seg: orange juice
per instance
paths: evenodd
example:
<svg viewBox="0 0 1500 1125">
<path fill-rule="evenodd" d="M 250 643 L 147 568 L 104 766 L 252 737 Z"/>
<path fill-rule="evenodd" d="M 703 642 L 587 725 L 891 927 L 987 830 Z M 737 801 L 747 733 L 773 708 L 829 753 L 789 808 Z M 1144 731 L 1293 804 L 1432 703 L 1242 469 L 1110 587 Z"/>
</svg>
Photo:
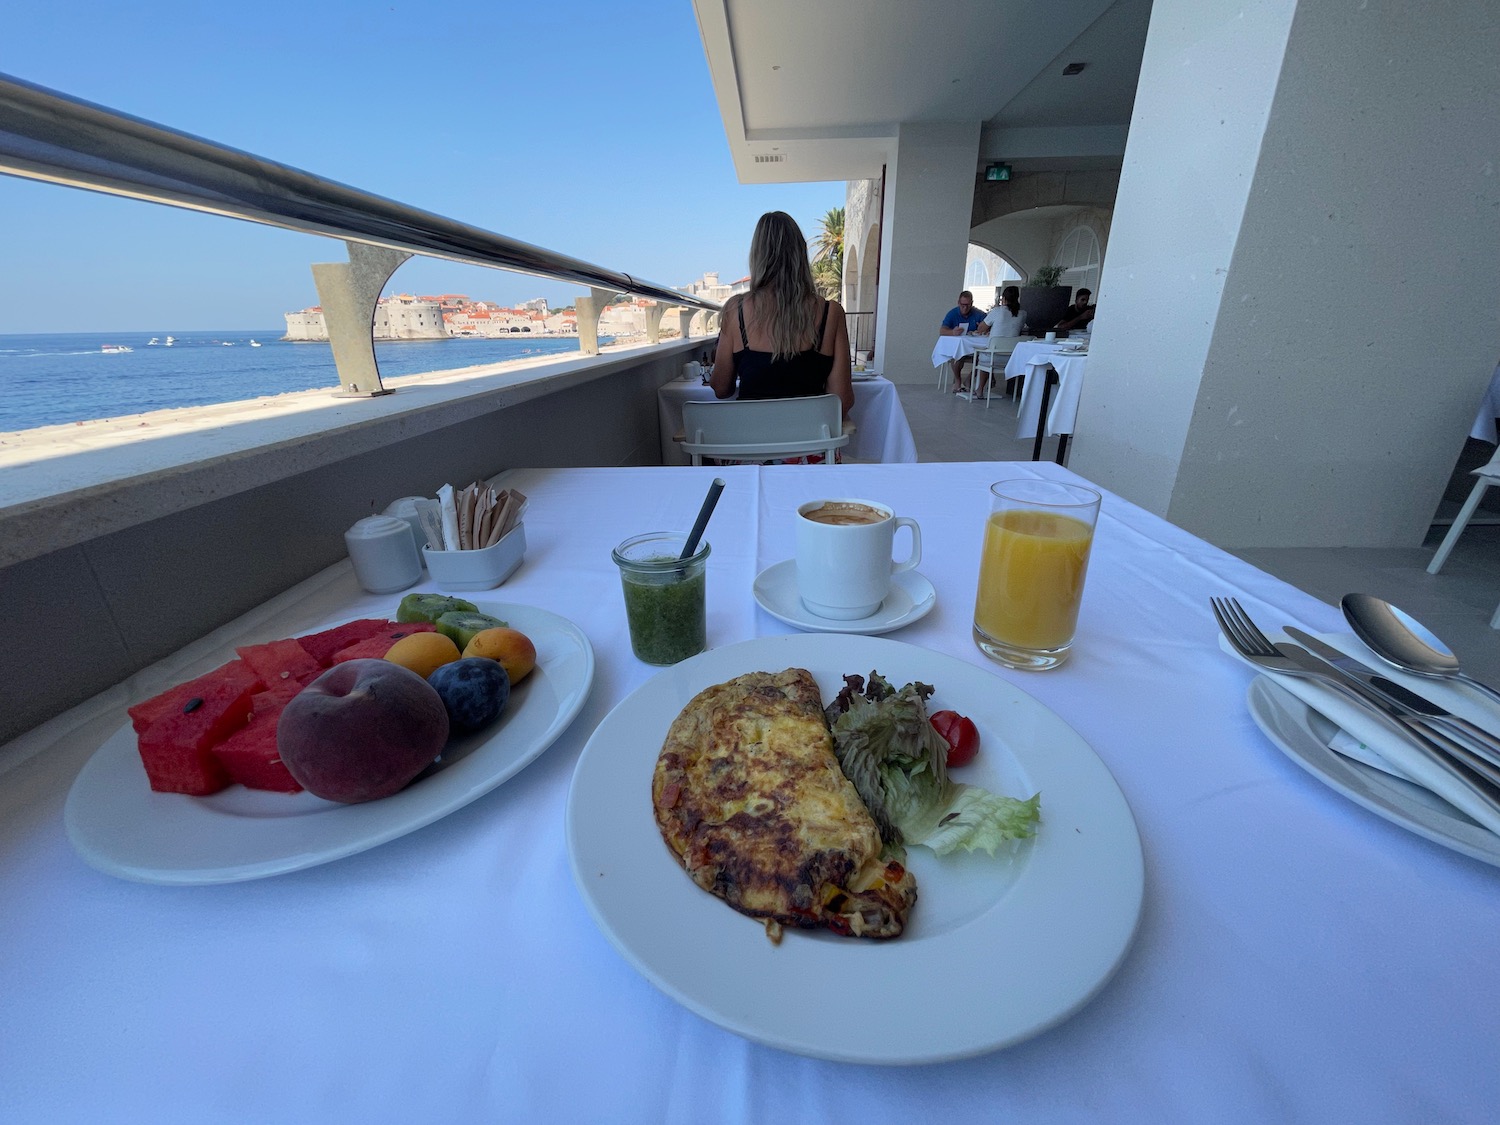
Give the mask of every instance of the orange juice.
<svg viewBox="0 0 1500 1125">
<path fill-rule="evenodd" d="M 1024 649 L 1056 650 L 1067 646 L 1074 636 L 1093 532 L 1092 526 L 1074 517 L 1040 510 L 1012 509 L 992 513 L 986 528 L 974 618 L 975 626 L 993 640 Z"/>
</svg>

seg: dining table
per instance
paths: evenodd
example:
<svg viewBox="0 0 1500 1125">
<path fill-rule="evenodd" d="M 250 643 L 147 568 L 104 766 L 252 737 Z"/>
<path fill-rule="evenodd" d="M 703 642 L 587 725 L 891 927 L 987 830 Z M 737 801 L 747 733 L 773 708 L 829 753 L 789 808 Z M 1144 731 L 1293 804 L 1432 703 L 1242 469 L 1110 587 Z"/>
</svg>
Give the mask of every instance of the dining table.
<svg viewBox="0 0 1500 1125">
<path fill-rule="evenodd" d="M 915 441 L 895 384 L 874 372 L 860 371 L 853 374 L 854 405 L 848 416 L 851 427 L 850 440 L 841 453 L 844 460 L 861 462 L 912 463 L 918 459 Z M 661 452 L 663 465 L 687 465 L 691 458 L 681 448 L 684 402 L 716 402 L 715 392 L 699 376 L 690 375 L 667 382 L 657 390 Z"/>
<path fill-rule="evenodd" d="M 966 333 L 961 335 L 944 335 L 937 338 L 931 358 L 934 369 L 947 367 L 947 379 L 956 379 L 957 364 L 960 360 L 972 356 L 988 346 L 989 338 L 987 334 Z"/>
<path fill-rule="evenodd" d="M 1088 357 L 1086 338 L 1082 341 L 1027 341 L 1017 345 L 1004 369 L 1006 378 L 1023 377 L 1018 413 L 1017 438 L 1070 435 L 1074 432 L 1078 404 L 1082 390 Z M 1056 372 L 1056 387 L 1052 393 L 1043 395 L 1047 387 L 1045 378 L 1035 377 L 1039 373 L 1044 374 L 1047 365 Z M 1042 413 L 1044 396 L 1047 401 L 1045 418 Z"/>
<path fill-rule="evenodd" d="M 541 635 L 535 679 L 518 683 L 498 734 L 448 768 L 482 780 L 438 808 L 425 793 L 441 772 L 396 795 L 400 815 L 297 796 L 227 792 L 206 798 L 151 792 L 134 756 L 125 708 L 233 658 L 236 647 L 306 634 L 352 619 L 391 616 L 408 592 L 446 592 L 426 576 L 407 592 L 369 594 L 343 560 L 0 749 L 0 1122 L 291 1123 L 900 1121 L 1320 1123 L 1493 1122 L 1500 1100 L 1500 870 L 1358 805 L 1264 732 L 1250 703 L 1261 676 L 1221 648 L 1208 598 L 1233 595 L 1263 625 L 1345 635 L 1338 610 L 1104 488 L 1072 658 L 1053 672 L 1020 672 L 990 661 L 972 641 L 972 614 L 992 483 L 1017 477 L 1089 483 L 1054 463 L 508 469 L 493 481 L 527 495 L 525 560 L 501 587 L 461 595 Z M 848 674 L 934 669 L 933 704 L 958 702 L 980 731 L 979 776 L 1006 779 L 1018 798 L 1042 775 L 1037 835 L 989 855 L 911 856 L 921 881 L 908 934 L 883 942 L 790 930 L 773 946 L 758 925 L 694 886 L 655 834 L 651 781 L 658 748 L 679 707 L 726 669 L 775 671 L 801 661 Z M 794 557 L 796 507 L 826 496 L 865 498 L 919 522 L 926 601 L 878 636 L 794 626 L 765 608 L 764 576 Z M 689 529 L 714 478 L 726 483 L 707 527 L 706 653 L 662 669 L 635 658 L 611 547 L 642 531 Z M 298 835 L 313 818 L 329 826 L 318 849 L 285 848 L 274 872 L 236 862 L 236 841 Z M 510 725 L 559 726 L 502 769 Z M 153 833 L 161 853 L 122 878 L 118 855 Z M 1078 806 L 1065 762 L 1085 771 L 1099 805 Z M 784 1017 L 812 1029 L 795 1043 L 773 1030 Z M 109 785 L 99 788 L 99 761 L 113 754 Z"/>
</svg>

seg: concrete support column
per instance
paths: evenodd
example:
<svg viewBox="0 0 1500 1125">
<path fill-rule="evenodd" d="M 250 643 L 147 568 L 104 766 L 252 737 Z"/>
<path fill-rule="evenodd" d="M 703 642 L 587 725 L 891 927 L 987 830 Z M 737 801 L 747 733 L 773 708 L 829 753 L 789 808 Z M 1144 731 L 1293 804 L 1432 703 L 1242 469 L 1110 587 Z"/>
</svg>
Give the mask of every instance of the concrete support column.
<svg viewBox="0 0 1500 1125">
<path fill-rule="evenodd" d="M 653 345 L 660 343 L 660 331 L 661 321 L 667 307 L 657 300 L 645 310 L 647 340 Z"/>
<path fill-rule="evenodd" d="M 1500 142 L 1500 85 L 1493 81 L 1500 29 L 1489 0 L 1416 7 L 1387 0 L 1347 6 L 1280 0 L 1249 7 L 1224 0 L 1155 0 L 1104 271 L 1071 468 L 1221 546 L 1412 546 L 1422 541 L 1500 351 L 1493 295 L 1500 289 L 1500 181 L 1493 159 Z"/>
<path fill-rule="evenodd" d="M 690 327 L 697 310 L 692 308 L 680 308 L 676 309 L 678 321 L 679 331 L 681 338 L 688 339 L 690 335 Z"/>
<path fill-rule="evenodd" d="M 575 306 L 581 353 L 587 355 L 599 355 L 600 347 L 598 340 L 598 320 L 607 303 L 615 294 L 613 290 L 603 290 L 591 287 L 589 295 L 580 297 L 575 300 Z"/>
<path fill-rule="evenodd" d="M 354 242 L 345 242 L 350 261 L 343 263 L 320 263 L 311 265 L 341 385 L 340 395 L 366 397 L 391 393 L 381 384 L 373 346 L 373 325 L 375 308 L 382 289 L 396 269 L 411 257 L 411 253 Z"/>
<path fill-rule="evenodd" d="M 977 122 L 905 124 L 899 126 L 894 155 L 887 168 L 880 254 L 881 274 L 876 309 L 880 329 L 875 366 L 888 378 L 897 383 L 920 383 L 932 380 L 931 353 L 943 315 L 954 306 L 962 285 L 975 187 L 981 123 Z"/>
</svg>

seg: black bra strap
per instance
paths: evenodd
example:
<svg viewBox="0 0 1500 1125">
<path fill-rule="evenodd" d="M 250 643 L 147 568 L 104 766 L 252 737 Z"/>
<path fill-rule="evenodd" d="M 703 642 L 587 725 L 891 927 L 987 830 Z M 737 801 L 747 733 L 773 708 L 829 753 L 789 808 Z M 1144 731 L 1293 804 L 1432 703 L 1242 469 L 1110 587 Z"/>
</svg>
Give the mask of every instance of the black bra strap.
<svg viewBox="0 0 1500 1125">
<path fill-rule="evenodd" d="M 748 334 L 746 330 L 743 312 L 744 299 L 737 303 L 737 311 L 742 340 L 742 349 L 748 349 Z"/>
<path fill-rule="evenodd" d="M 817 335 L 818 344 L 816 345 L 820 351 L 823 339 L 824 331 L 828 318 L 828 312 L 832 301 L 825 300 L 819 325 Z"/>
</svg>

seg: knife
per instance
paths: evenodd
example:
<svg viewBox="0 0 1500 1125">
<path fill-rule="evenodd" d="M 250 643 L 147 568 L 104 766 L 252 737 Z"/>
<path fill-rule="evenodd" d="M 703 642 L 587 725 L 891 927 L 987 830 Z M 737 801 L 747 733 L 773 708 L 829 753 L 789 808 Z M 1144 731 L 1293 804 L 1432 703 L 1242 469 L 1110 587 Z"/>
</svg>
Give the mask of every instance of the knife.
<svg viewBox="0 0 1500 1125">
<path fill-rule="evenodd" d="M 1451 776 L 1494 812 L 1500 813 L 1500 770 L 1442 732 L 1427 726 L 1421 716 L 1409 715 L 1357 679 L 1298 645 L 1279 642 L 1272 646 L 1278 654 L 1313 676 L 1323 680 L 1363 706 L 1426 758 L 1433 765 Z"/>
<path fill-rule="evenodd" d="M 1493 765 L 1500 769 L 1500 740 L 1486 730 L 1397 683 L 1386 678 L 1370 667 L 1310 634 L 1288 625 L 1284 631 L 1317 656 L 1358 680 L 1393 704 L 1425 719 L 1430 723 L 1458 736 L 1478 754 Z"/>
</svg>

